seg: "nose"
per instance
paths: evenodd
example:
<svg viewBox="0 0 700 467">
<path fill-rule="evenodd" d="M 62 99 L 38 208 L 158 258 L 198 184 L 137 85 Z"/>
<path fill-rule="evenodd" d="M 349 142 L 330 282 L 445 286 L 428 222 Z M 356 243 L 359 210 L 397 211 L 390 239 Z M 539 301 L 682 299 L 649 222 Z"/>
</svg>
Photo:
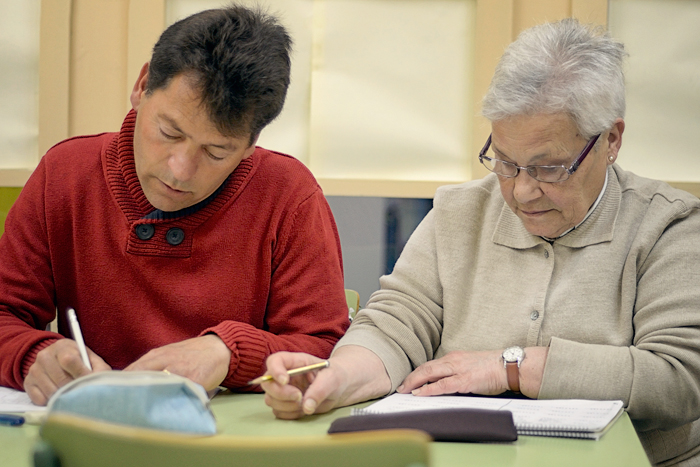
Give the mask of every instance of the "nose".
<svg viewBox="0 0 700 467">
<path fill-rule="evenodd" d="M 525 205 L 539 198 L 542 194 L 540 187 L 540 182 L 536 180 L 528 174 L 526 170 L 521 169 L 515 177 L 511 179 L 513 182 L 513 198 L 519 203 Z"/>
<path fill-rule="evenodd" d="M 198 164 L 198 150 L 191 145 L 183 143 L 174 148 L 169 158 L 168 163 L 171 172 L 174 178 L 180 182 L 186 182 L 192 179 L 197 172 Z"/>
</svg>

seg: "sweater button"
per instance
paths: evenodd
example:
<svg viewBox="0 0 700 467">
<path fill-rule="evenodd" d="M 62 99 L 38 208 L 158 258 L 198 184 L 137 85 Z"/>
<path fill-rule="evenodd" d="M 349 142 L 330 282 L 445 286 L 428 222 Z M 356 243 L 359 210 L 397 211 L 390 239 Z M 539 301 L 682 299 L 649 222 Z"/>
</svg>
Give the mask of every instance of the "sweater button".
<svg viewBox="0 0 700 467">
<path fill-rule="evenodd" d="M 167 231 L 166 237 L 166 241 L 171 245 L 175 246 L 181 244 L 184 239 L 185 235 L 183 230 L 179 228 L 172 228 Z"/>
<path fill-rule="evenodd" d="M 536 309 L 535 311 L 532 311 L 530 316 L 531 320 L 535 321 L 536 320 L 539 318 L 539 313 Z"/>
<path fill-rule="evenodd" d="M 140 224 L 135 227 L 135 231 L 138 238 L 145 241 L 151 239 L 155 233 L 155 229 L 153 225 L 149 224 Z"/>
<path fill-rule="evenodd" d="M 549 257 L 549 253 L 547 249 L 546 251 L 545 249 L 544 254 L 545 259 L 548 259 Z"/>
</svg>

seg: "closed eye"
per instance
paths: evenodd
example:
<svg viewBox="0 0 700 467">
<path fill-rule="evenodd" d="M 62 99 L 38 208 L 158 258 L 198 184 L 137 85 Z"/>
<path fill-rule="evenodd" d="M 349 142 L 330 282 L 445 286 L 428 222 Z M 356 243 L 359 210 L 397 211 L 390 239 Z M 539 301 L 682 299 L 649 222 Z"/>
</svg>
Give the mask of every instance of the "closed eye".
<svg viewBox="0 0 700 467">
<path fill-rule="evenodd" d="M 159 128 L 159 130 L 162 136 L 163 136 L 167 139 L 172 140 L 178 139 L 178 136 L 172 135 L 168 133 L 167 133 L 161 128 Z"/>
<path fill-rule="evenodd" d="M 216 161 L 220 161 L 224 160 L 224 158 L 218 157 L 212 154 L 209 150 L 205 148 L 204 150 L 207 155 L 212 159 Z"/>
<path fill-rule="evenodd" d="M 494 164 L 500 164 L 506 166 L 510 168 L 514 168 L 519 167 L 515 163 L 496 158 L 493 158 L 492 160 Z"/>
<path fill-rule="evenodd" d="M 529 166 L 535 169 L 539 172 L 547 174 L 551 174 L 560 172 L 563 169 L 565 169 L 565 167 L 561 165 L 553 166 L 548 166 L 537 165 L 533 166 Z"/>
</svg>

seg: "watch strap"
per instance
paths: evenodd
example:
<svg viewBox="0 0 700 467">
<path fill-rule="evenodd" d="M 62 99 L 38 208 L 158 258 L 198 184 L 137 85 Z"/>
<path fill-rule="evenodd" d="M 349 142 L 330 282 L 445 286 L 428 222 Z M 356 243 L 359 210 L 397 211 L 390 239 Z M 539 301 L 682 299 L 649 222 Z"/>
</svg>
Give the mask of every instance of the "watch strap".
<svg viewBox="0 0 700 467">
<path fill-rule="evenodd" d="M 506 362 L 505 365 L 507 376 L 507 380 L 509 389 L 513 392 L 518 393 L 520 392 L 519 377 L 519 367 L 518 362 Z"/>
</svg>

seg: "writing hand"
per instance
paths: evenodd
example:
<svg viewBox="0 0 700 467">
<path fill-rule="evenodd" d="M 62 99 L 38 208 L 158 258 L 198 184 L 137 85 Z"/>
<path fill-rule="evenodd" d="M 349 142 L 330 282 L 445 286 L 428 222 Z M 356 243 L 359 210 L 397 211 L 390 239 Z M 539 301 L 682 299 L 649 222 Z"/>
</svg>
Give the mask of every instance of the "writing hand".
<svg viewBox="0 0 700 467">
<path fill-rule="evenodd" d="M 125 371 L 150 370 L 159 371 L 166 370 L 171 373 L 186 377 L 201 385 L 208 391 L 218 387 L 227 376 L 230 364 L 231 351 L 217 335 L 212 334 L 202 336 L 163 346 L 152 350 L 125 368 Z"/>
<path fill-rule="evenodd" d="M 24 389 L 34 404 L 41 405 L 46 405 L 50 397 L 60 388 L 76 378 L 89 374 L 90 370 L 83 363 L 76 342 L 70 339 L 61 339 L 43 349 L 38 353 L 35 361 L 30 368 L 24 380 Z M 100 357 L 88 348 L 87 351 L 93 371 L 108 371 L 112 368 Z"/>
<path fill-rule="evenodd" d="M 303 405 L 304 394 L 317 377 L 317 371 L 291 377 L 287 374 L 288 370 L 320 362 L 320 358 L 304 353 L 278 352 L 268 357 L 266 361 L 267 373 L 273 376 L 273 380 L 260 384 L 266 394 L 265 403 L 271 407 L 275 416 L 282 419 L 294 419 L 303 417 L 305 413 Z M 307 402 L 307 413 L 314 413 L 315 411 L 330 410 L 332 402 L 328 400 L 328 396 L 338 383 L 332 380 L 325 384 L 321 381 L 316 391 L 317 395 L 313 402 Z M 330 367 L 323 370 L 328 373 Z M 322 403 L 320 408 L 318 402 Z"/>
<path fill-rule="evenodd" d="M 280 352 L 272 355 L 267 359 L 267 374 L 273 375 L 273 380 L 260 384 L 266 393 L 265 403 L 271 407 L 275 416 L 282 419 L 294 419 L 316 413 L 324 413 L 334 408 L 352 404 L 387 394 L 391 387 L 389 378 L 380 359 L 372 352 L 362 347 L 346 346 L 337 350 L 329 360 L 331 366 L 318 372 L 307 373 L 289 378 L 287 370 L 319 362 L 323 360 L 308 354 L 300 353 Z"/>
</svg>

